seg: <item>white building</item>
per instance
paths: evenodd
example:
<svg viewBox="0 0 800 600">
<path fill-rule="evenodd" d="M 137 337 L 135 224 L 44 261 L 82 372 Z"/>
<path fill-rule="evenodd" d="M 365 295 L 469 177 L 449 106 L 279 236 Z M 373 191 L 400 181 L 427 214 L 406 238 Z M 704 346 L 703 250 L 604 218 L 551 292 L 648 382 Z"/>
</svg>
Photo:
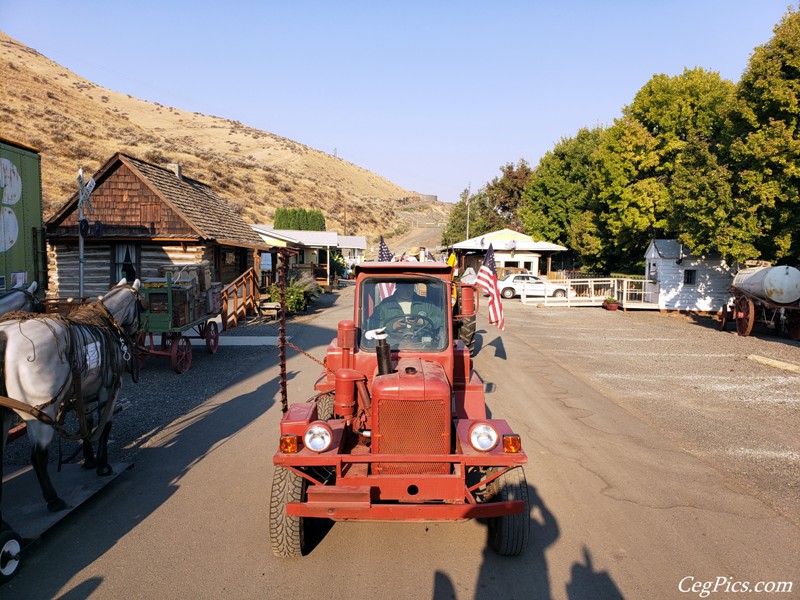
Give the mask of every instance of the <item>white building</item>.
<svg viewBox="0 0 800 600">
<path fill-rule="evenodd" d="M 351 267 L 361 264 L 364 260 L 365 253 L 367 244 L 365 236 L 348 236 L 338 235 L 338 246 L 346 263 Z"/>
<path fill-rule="evenodd" d="M 645 255 L 646 301 L 657 302 L 659 310 L 673 310 L 707 312 L 716 312 L 729 302 L 732 296 L 730 289 L 735 271 L 720 255 L 709 255 L 695 256 L 689 253 L 682 244 L 675 240 L 665 239 L 654 239 L 649 245 Z"/>
<path fill-rule="evenodd" d="M 548 274 L 551 269 L 551 260 L 553 253 L 567 251 L 566 247 L 548 242 L 540 241 L 534 241 L 532 237 L 510 229 L 502 229 L 479 236 L 454 244 L 453 249 L 459 258 L 459 266 L 462 270 L 471 267 L 477 272 L 490 245 L 493 245 L 495 261 L 498 270 L 504 267 L 511 267 L 522 268 L 534 274 Z"/>
<path fill-rule="evenodd" d="M 275 253 L 277 248 L 289 247 L 295 252 L 288 260 L 290 268 L 310 271 L 317 280 L 329 285 L 332 280 L 330 265 L 330 253 L 332 248 L 339 248 L 346 262 L 350 266 L 363 262 L 367 239 L 363 236 L 341 236 L 336 232 L 326 231 L 280 230 L 273 229 L 271 225 L 251 225 L 253 229 L 271 249 L 270 254 L 263 254 L 261 267 L 263 272 L 273 272 L 276 267 Z"/>
</svg>

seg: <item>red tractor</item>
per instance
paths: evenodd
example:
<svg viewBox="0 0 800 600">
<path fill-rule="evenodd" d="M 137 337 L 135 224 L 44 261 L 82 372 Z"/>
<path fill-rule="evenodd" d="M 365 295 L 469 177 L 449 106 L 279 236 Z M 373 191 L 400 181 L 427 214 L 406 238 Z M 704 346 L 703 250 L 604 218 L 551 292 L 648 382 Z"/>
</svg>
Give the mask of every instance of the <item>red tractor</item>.
<svg viewBox="0 0 800 600">
<path fill-rule="evenodd" d="M 281 421 L 279 450 L 272 459 L 275 466 L 270 507 L 270 536 L 273 553 L 281 557 L 298 556 L 307 551 L 307 519 L 389 521 L 459 521 L 474 518 L 486 519 L 491 547 L 501 555 L 518 555 L 527 547 L 529 532 L 529 493 L 522 465 L 528 462 L 519 437 L 504 420 L 487 418 L 483 382 L 473 370 L 469 350 L 454 333 L 452 269 L 444 263 L 367 263 L 356 268 L 355 319 L 340 321 L 336 337 L 327 348 L 326 367 L 316 384 L 317 394 L 307 402 L 290 404 Z"/>
</svg>

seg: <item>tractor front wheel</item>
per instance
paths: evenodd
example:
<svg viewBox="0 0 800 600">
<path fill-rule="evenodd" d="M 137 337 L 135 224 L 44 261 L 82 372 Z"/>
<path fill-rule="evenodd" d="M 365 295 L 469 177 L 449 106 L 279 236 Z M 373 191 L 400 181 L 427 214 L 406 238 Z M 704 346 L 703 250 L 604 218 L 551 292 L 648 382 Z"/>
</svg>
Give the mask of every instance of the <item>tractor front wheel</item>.
<svg viewBox="0 0 800 600">
<path fill-rule="evenodd" d="M 502 501 L 523 500 L 525 508 L 522 513 L 489 518 L 488 525 L 489 542 L 494 551 L 503 556 L 518 556 L 524 551 L 528 544 L 530 519 L 530 508 L 526 478 L 522 467 L 517 467 L 508 471 L 499 477 L 490 484 L 491 495 L 495 501 Z"/>
<path fill-rule="evenodd" d="M 302 556 L 306 543 L 305 519 L 301 517 L 287 516 L 286 511 L 286 504 L 292 502 L 303 502 L 307 486 L 307 480 L 285 467 L 276 464 L 274 472 L 270 504 L 270 517 L 269 524 L 271 548 L 274 555 L 278 557 L 297 557 Z"/>
</svg>

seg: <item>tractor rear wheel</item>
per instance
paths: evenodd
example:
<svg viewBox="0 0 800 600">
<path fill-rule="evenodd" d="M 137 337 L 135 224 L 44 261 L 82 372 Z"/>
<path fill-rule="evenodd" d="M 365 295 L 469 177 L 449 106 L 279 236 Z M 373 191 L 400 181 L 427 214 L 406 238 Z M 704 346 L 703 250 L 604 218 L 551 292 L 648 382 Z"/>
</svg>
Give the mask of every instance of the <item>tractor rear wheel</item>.
<svg viewBox="0 0 800 600">
<path fill-rule="evenodd" d="M 469 350 L 470 356 L 474 356 L 476 325 L 476 315 L 462 317 L 458 333 L 459 339 L 462 340 Z"/>
<path fill-rule="evenodd" d="M 527 546 L 529 537 L 530 508 L 526 478 L 522 467 L 517 467 L 508 471 L 489 484 L 493 500 L 500 501 L 523 500 L 525 507 L 522 513 L 497 517 L 493 517 L 488 520 L 488 531 L 490 544 L 494 551 L 503 556 L 516 556 L 522 553 Z"/>
<path fill-rule="evenodd" d="M 286 504 L 292 502 L 303 502 L 306 492 L 307 480 L 285 467 L 276 464 L 274 472 L 270 504 L 270 520 L 269 524 L 271 548 L 274 555 L 280 557 L 297 557 L 302 556 L 306 546 L 305 518 L 301 517 L 287 516 L 286 511 Z"/>
</svg>

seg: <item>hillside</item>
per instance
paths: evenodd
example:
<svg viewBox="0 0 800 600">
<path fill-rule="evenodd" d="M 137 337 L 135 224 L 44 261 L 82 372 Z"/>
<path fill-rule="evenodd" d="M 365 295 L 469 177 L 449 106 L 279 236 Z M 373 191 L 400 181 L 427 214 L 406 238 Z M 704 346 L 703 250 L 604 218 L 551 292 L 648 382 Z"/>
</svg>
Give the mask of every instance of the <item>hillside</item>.
<svg viewBox="0 0 800 600">
<path fill-rule="evenodd" d="M 44 208 L 47 217 L 75 191 L 78 166 L 91 174 L 118 150 L 156 164 L 179 163 L 187 176 L 207 183 L 238 210 L 247 223 L 271 223 L 275 208 L 292 206 L 321 209 L 329 229 L 338 231 L 349 235 L 390 236 L 408 232 L 416 222 L 445 222 L 452 206 L 404 189 L 370 171 L 297 142 L 223 118 L 184 111 L 105 89 L 76 75 L 0 31 L 0 74 L 4 89 L 0 102 L 0 135 L 33 146 L 41 151 Z"/>
</svg>

